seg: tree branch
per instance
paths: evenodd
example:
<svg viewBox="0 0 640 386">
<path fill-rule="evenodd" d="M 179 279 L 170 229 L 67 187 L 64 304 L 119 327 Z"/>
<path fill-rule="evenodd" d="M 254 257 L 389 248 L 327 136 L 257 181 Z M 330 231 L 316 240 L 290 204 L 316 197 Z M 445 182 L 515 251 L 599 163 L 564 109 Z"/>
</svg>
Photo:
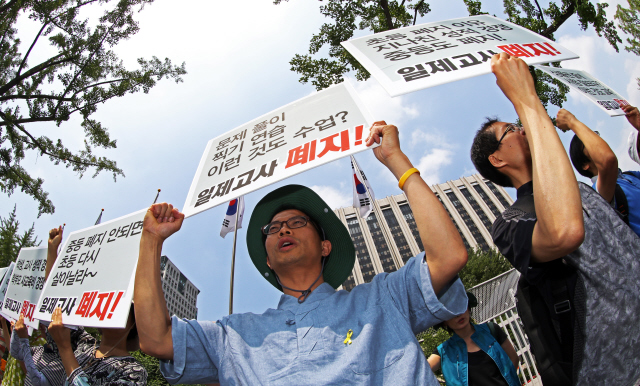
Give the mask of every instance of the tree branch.
<svg viewBox="0 0 640 386">
<path fill-rule="evenodd" d="M 38 40 L 40 36 L 48 24 L 49 23 L 44 23 L 42 27 L 35 38 L 26 54 L 25 55 L 17 71 L 17 76 L 20 76 L 21 71 L 23 67 L 26 63 L 27 59 L 30 54 L 30 53 Z"/>
<path fill-rule="evenodd" d="M 575 13 L 575 3 L 571 3 L 560 17 L 553 22 L 551 26 L 550 26 L 540 33 L 540 35 L 550 38 L 551 35 L 556 32 L 559 27 Z"/>
<path fill-rule="evenodd" d="M 543 21 L 544 21 L 543 14 L 542 10 L 538 2 L 538 0 L 534 0 L 537 6 L 539 12 L 539 16 L 538 18 Z"/>
<path fill-rule="evenodd" d="M 50 116 L 39 118 L 28 118 L 24 119 L 8 120 L 3 116 L 4 121 L 0 122 L 0 126 L 7 126 L 13 124 L 20 125 L 18 124 L 37 122 L 41 122 L 52 121 L 56 119 L 55 116 Z"/>
<path fill-rule="evenodd" d="M 5 4 L 4 6 L 0 7 L 0 14 L 5 12 L 7 9 L 11 8 L 14 4 L 18 2 L 18 0 L 12 0 Z"/>
<path fill-rule="evenodd" d="M 415 25 L 415 24 L 417 20 L 417 15 L 419 8 L 424 2 L 424 0 L 420 0 L 420 2 L 416 5 L 415 10 L 413 25 Z"/>
<path fill-rule="evenodd" d="M 52 66 L 63 63 L 73 60 L 73 57 L 68 57 L 64 59 L 58 61 L 54 60 L 64 56 L 64 53 L 61 53 L 34 67 L 20 76 L 17 76 L 9 82 L 0 88 L 0 95 L 2 95 L 18 84 L 23 80 L 31 76 Z"/>
<path fill-rule="evenodd" d="M 17 99 L 52 99 L 57 100 L 61 99 L 64 101 L 73 101 L 73 98 L 63 98 L 59 96 L 53 95 L 49 95 L 35 94 L 33 95 L 9 95 L 0 97 L 0 102 Z"/>
<path fill-rule="evenodd" d="M 395 29 L 394 24 L 393 26 L 392 18 L 387 0 L 380 0 L 379 2 L 385 16 L 385 20 L 387 28 L 387 30 L 391 30 Z"/>
</svg>

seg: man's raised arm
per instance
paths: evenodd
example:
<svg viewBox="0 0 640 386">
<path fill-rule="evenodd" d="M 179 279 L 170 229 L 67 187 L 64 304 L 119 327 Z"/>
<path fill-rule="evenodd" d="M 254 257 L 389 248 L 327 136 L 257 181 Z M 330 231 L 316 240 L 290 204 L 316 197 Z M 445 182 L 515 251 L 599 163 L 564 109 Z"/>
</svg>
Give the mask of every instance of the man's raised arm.
<svg viewBox="0 0 640 386">
<path fill-rule="evenodd" d="M 146 213 L 140 243 L 139 259 L 135 279 L 134 291 L 135 315 L 141 350 L 147 354 L 160 359 L 169 360 L 173 359 L 173 348 L 171 323 L 163 293 L 160 272 L 160 262 L 162 246 L 165 239 L 180 229 L 185 216 L 170 204 L 153 204 Z"/>
<path fill-rule="evenodd" d="M 403 187 L 409 201 L 425 251 L 425 257 L 430 271 L 433 290 L 437 294 L 452 280 L 467 262 L 467 251 L 458 232 L 445 209 L 438 199 L 418 173 L 413 173 L 406 180 Z M 382 137 L 385 137 L 380 147 L 374 149 L 374 153 L 378 160 L 388 168 L 398 180 L 413 167 L 407 156 L 401 150 L 399 145 L 398 130 L 394 125 L 387 125 L 383 120 L 373 124 L 367 143 L 369 147 L 373 142 L 380 143 Z"/>
<path fill-rule="evenodd" d="M 567 155 L 554 126 L 537 95 L 532 77 L 526 63 L 517 57 L 512 57 L 505 53 L 500 53 L 492 58 L 491 66 L 499 87 L 512 103 L 524 127 L 531 155 L 533 188 L 537 220 L 532 237 L 532 257 L 534 261 L 543 262 L 561 258 L 579 247 L 584 238 L 584 226 L 582 214 L 581 199 L 576 178 Z"/>
</svg>

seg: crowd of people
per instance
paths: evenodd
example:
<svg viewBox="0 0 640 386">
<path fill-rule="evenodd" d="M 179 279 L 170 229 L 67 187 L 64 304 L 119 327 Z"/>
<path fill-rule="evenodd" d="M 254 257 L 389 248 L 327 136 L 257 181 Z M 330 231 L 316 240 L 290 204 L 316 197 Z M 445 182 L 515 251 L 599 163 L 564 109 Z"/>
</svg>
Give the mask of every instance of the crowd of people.
<svg viewBox="0 0 640 386">
<path fill-rule="evenodd" d="M 14 324 L 9 350 L 26 372 L 25 384 L 44 385 L 146 385 L 147 371 L 128 353 L 137 349 L 160 360 L 161 374 L 172 384 L 288 385 L 309 384 L 360 384 L 439 385 L 433 371 L 441 370 L 447 385 L 520 385 L 517 354 L 506 333 L 495 323 L 474 324 L 469 315 L 478 300 L 465 290 L 457 275 L 467 262 L 467 250 L 447 212 L 400 147 L 397 128 L 379 120 L 371 128 L 366 145 L 381 144 L 372 150 L 379 161 L 395 175 L 411 206 L 424 249 L 396 272 L 379 274 L 369 283 L 357 286 L 349 292 L 336 290 L 351 273 L 356 257 L 351 235 L 327 204 L 311 189 L 296 185 L 281 186 L 261 199 L 251 215 L 246 240 L 250 257 L 261 276 L 283 293 L 277 306 L 259 314 L 233 314 L 214 322 L 170 318 L 163 293 L 160 272 L 160 258 L 164 242 L 181 228 L 185 216 L 169 203 L 153 204 L 145 215 L 134 287 L 134 303 L 126 329 L 102 329 L 100 342 L 81 328 L 72 331 L 64 327 L 60 309 L 54 311 L 51 324 L 41 332 L 47 342 L 40 346 L 31 345 L 22 318 Z M 576 133 L 567 155 L 557 131 L 537 95 L 528 66 L 521 59 L 502 53 L 492 57 L 491 68 L 504 95 L 511 101 L 519 118 L 520 125 L 489 118 L 472 140 L 471 159 L 480 174 L 495 184 L 517 189 L 517 200 L 496 219 L 491 230 L 495 245 L 521 274 L 517 292 L 518 306 L 544 385 L 637 385 L 640 380 L 640 325 L 635 320 L 640 310 L 639 273 L 640 172 L 619 172 L 617 159 L 606 142 L 569 112 L 561 109 L 556 119 L 558 129 Z M 426 358 L 415 335 L 434 325 L 453 333 Z M 61 228 L 50 231 L 46 275 L 52 267 L 62 237 Z M 624 106 L 629 122 L 640 131 L 640 115 L 636 107 Z M 638 132 L 629 139 L 631 156 L 640 164 Z M 577 182 L 571 163 L 580 174 L 594 179 L 593 187 Z"/>
</svg>

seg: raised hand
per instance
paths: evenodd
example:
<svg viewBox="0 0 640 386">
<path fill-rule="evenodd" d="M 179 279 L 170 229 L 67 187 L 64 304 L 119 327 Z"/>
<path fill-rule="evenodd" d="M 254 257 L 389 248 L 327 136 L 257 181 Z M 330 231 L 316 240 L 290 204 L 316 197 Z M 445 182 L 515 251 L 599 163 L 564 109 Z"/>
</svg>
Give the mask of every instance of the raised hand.
<svg viewBox="0 0 640 386">
<path fill-rule="evenodd" d="M 640 131 L 640 113 L 637 107 L 636 107 L 629 105 L 624 105 L 626 106 L 621 106 L 621 109 L 626 113 L 626 117 L 629 122 L 635 129 Z"/>
<path fill-rule="evenodd" d="M 17 322 L 13 323 L 12 324 L 13 328 L 18 335 L 19 337 L 24 339 L 29 337 L 28 333 L 28 329 L 24 323 L 24 315 L 20 314 Z"/>
<path fill-rule="evenodd" d="M 374 123 L 370 129 L 370 133 L 365 142 L 368 147 L 375 143 L 382 145 L 373 149 L 374 154 L 379 161 L 389 168 L 390 166 L 390 162 L 393 158 L 403 154 L 400 148 L 398 130 L 396 126 L 392 125 L 387 125 L 385 121 L 378 121 Z M 383 137 L 385 141 L 381 141 Z"/>
<path fill-rule="evenodd" d="M 52 318 L 51 322 L 48 327 L 49 334 L 50 334 L 59 348 L 66 348 L 71 347 L 70 329 L 64 326 L 62 322 L 62 312 L 60 307 L 57 307 L 52 314 Z"/>
<path fill-rule="evenodd" d="M 166 203 L 161 203 L 159 204 L 154 204 L 150 207 L 145 216 L 143 226 L 143 231 L 147 234 L 157 237 L 161 240 L 164 240 L 180 229 L 184 219 L 184 214 L 170 204 Z"/>
<path fill-rule="evenodd" d="M 513 57 L 506 53 L 501 53 L 493 56 L 491 62 L 491 68 L 496 77 L 496 82 L 505 95 L 514 105 L 516 109 L 521 105 L 527 105 L 531 107 L 535 104 L 540 103 L 536 92 L 534 83 L 527 64 L 522 60 L 516 57 Z"/>
<path fill-rule="evenodd" d="M 57 227 L 59 228 L 55 228 L 51 229 L 49 233 L 48 246 L 51 247 L 55 248 L 56 252 L 62 240 L 63 235 L 63 231 L 62 226 Z"/>
<path fill-rule="evenodd" d="M 571 129 L 571 126 L 576 119 L 574 115 L 565 109 L 560 109 L 557 114 L 556 121 L 556 125 L 561 131 L 565 132 Z"/>
</svg>

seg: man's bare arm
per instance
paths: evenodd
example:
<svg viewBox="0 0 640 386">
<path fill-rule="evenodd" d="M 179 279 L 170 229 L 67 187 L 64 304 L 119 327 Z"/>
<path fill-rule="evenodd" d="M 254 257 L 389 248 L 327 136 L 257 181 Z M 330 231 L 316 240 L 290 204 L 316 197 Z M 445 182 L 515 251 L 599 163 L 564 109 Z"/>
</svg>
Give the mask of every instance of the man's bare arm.
<svg viewBox="0 0 640 386">
<path fill-rule="evenodd" d="M 606 142 L 599 136 L 567 110 L 561 108 L 557 115 L 556 123 L 559 129 L 573 131 L 582 142 L 589 155 L 589 157 L 594 163 L 598 170 L 597 190 L 604 199 L 609 203 L 613 200 L 616 184 L 618 172 L 618 160 L 614 153 Z"/>
<path fill-rule="evenodd" d="M 584 228 L 579 188 L 570 162 L 553 124 L 536 93 L 534 84 L 526 62 L 502 52 L 492 58 L 492 71 L 496 76 L 498 85 L 513 105 L 526 131 L 526 135 L 531 153 L 534 197 L 537 220 L 532 237 L 532 260 L 540 262 L 550 261 L 564 256 L 578 248 L 584 239 Z"/>
<path fill-rule="evenodd" d="M 452 280 L 467 262 L 467 251 L 458 232 L 442 204 L 418 173 L 414 173 L 405 182 L 403 188 L 408 198 L 425 251 L 425 256 L 431 275 L 431 280 L 434 291 L 437 295 Z M 382 122 L 375 122 L 371 130 L 370 136 L 367 140 L 367 146 L 374 142 L 379 143 L 383 136 L 382 145 L 374 150 L 376 156 L 393 174 L 399 180 L 405 172 L 413 167 L 407 156 L 400 150 L 397 127 Z"/>
<path fill-rule="evenodd" d="M 147 354 L 160 359 L 169 360 L 173 359 L 173 347 L 171 323 L 163 293 L 160 274 L 160 262 L 162 246 L 167 237 L 179 230 L 185 216 L 168 203 L 151 205 L 144 218 L 143 232 L 141 236 L 139 258 L 135 279 L 134 292 L 135 315 L 141 350 Z"/>
</svg>

